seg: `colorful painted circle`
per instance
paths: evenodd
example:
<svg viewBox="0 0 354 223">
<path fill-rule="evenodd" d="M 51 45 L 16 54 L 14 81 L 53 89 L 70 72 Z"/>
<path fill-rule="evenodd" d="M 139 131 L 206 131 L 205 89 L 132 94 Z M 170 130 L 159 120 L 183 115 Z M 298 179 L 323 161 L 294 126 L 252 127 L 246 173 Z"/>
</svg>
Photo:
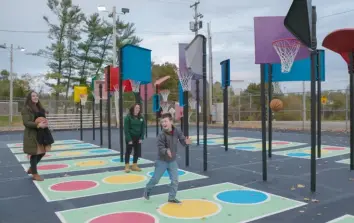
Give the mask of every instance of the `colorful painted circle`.
<svg viewBox="0 0 354 223">
<path fill-rule="evenodd" d="M 45 164 L 43 165 L 39 165 L 37 169 L 40 170 L 55 170 L 67 168 L 70 166 L 66 164 Z"/>
<path fill-rule="evenodd" d="M 122 212 L 118 213 L 114 213 L 101 216 L 95 218 L 88 222 L 89 223 L 115 223 L 122 222 L 141 223 L 157 223 L 158 221 L 151 215 L 147 213 L 139 212 Z"/>
<path fill-rule="evenodd" d="M 66 152 L 62 152 L 57 155 L 59 156 L 63 156 L 61 157 L 70 156 L 78 156 L 83 154 L 83 152 L 75 151 L 68 151 Z"/>
<path fill-rule="evenodd" d="M 236 140 L 247 140 L 247 138 L 243 137 L 236 137 L 232 139 Z"/>
<path fill-rule="evenodd" d="M 292 153 L 288 153 L 285 155 L 292 157 L 307 157 L 311 155 L 309 153 L 301 152 L 294 152 Z"/>
<path fill-rule="evenodd" d="M 106 164 L 106 162 L 102 160 L 89 160 L 87 161 L 77 162 L 75 165 L 79 167 L 83 167 L 96 166 L 102 166 Z"/>
<path fill-rule="evenodd" d="M 272 144 L 277 145 L 286 145 L 290 143 L 288 142 L 280 141 L 278 142 L 272 142 Z"/>
<path fill-rule="evenodd" d="M 235 149 L 244 150 L 253 150 L 257 148 L 253 146 L 252 146 L 235 146 Z"/>
<path fill-rule="evenodd" d="M 116 163 L 120 163 L 121 162 L 120 158 L 115 158 L 111 160 L 112 162 Z M 133 162 L 133 157 L 130 157 L 130 162 Z M 124 163 L 124 160 L 123 161 Z"/>
<path fill-rule="evenodd" d="M 321 154 L 327 154 L 331 152 L 326 150 L 321 150 Z M 307 150 L 303 150 L 304 153 L 311 154 L 311 150 L 309 149 Z M 317 153 L 317 148 L 316 151 Z"/>
<path fill-rule="evenodd" d="M 88 152 L 92 153 L 97 154 L 108 153 L 112 151 L 109 149 L 96 149 L 95 150 L 91 150 Z"/>
<path fill-rule="evenodd" d="M 178 176 L 181 176 L 186 174 L 186 172 L 182 170 L 178 170 Z M 165 171 L 163 175 L 161 176 L 164 177 L 169 177 L 168 171 Z M 154 174 L 154 171 L 150 172 L 148 174 L 151 178 Z"/>
<path fill-rule="evenodd" d="M 324 149 L 322 150 L 336 151 L 341 151 L 346 149 L 342 147 L 325 147 L 321 149 Z"/>
<path fill-rule="evenodd" d="M 103 182 L 109 184 L 125 184 L 138 183 L 144 181 L 146 178 L 144 176 L 140 175 L 128 174 L 130 175 L 122 175 L 110 176 L 103 179 Z"/>
<path fill-rule="evenodd" d="M 161 215 L 172 218 L 185 219 L 199 219 L 209 217 L 218 213 L 221 211 L 221 206 L 218 204 L 214 202 L 206 200 L 190 199 L 192 200 L 182 200 L 182 204 L 181 205 L 177 205 L 172 203 L 167 203 L 162 205 L 158 210 L 159 211 Z"/>
<path fill-rule="evenodd" d="M 52 155 L 47 153 L 43 156 L 46 157 L 51 157 Z"/>
<path fill-rule="evenodd" d="M 244 204 L 242 205 L 249 204 L 256 204 L 264 202 L 268 199 L 268 195 L 262 192 L 249 190 L 231 190 L 227 191 L 221 192 L 216 195 L 216 198 L 221 201 L 226 203 L 237 204 Z"/>
<path fill-rule="evenodd" d="M 88 180 L 72 180 L 74 181 L 69 181 L 55 184 L 50 187 L 51 190 L 58 192 L 67 192 L 80 191 L 90 189 L 95 187 L 99 184 L 97 182 Z"/>
</svg>

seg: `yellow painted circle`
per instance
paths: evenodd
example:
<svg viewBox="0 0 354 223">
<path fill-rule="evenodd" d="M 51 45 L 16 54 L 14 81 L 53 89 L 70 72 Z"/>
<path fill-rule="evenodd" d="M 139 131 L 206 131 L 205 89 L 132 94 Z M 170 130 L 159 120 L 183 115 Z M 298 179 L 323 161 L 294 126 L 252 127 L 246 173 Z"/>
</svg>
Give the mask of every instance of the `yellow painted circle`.
<svg viewBox="0 0 354 223">
<path fill-rule="evenodd" d="M 66 152 L 62 152 L 57 155 L 59 156 L 74 156 L 81 155 L 84 153 L 77 151 L 68 151 Z"/>
<path fill-rule="evenodd" d="M 326 154 L 330 152 L 326 150 L 321 150 L 321 154 Z M 302 152 L 309 154 L 311 154 L 311 150 L 305 150 Z M 316 155 L 317 153 L 317 148 L 316 150 Z"/>
<path fill-rule="evenodd" d="M 74 165 L 81 167 L 97 166 L 102 166 L 106 164 L 106 162 L 101 160 L 87 160 L 89 161 L 78 162 Z"/>
<path fill-rule="evenodd" d="M 105 183 L 112 184 L 125 184 L 138 183 L 146 180 L 146 177 L 141 175 L 128 174 L 126 175 L 122 175 L 110 176 L 103 179 L 104 184 Z"/>
<path fill-rule="evenodd" d="M 167 203 L 162 205 L 159 209 L 160 214 L 164 215 L 164 216 L 172 218 L 187 219 L 198 219 L 211 216 L 219 213 L 221 209 L 221 206 L 211 201 L 205 200 L 197 200 L 191 199 L 193 200 L 182 200 L 182 203 L 180 204 Z"/>
<path fill-rule="evenodd" d="M 53 149 L 64 149 L 68 146 L 62 145 L 55 145 L 54 144 Z"/>
</svg>

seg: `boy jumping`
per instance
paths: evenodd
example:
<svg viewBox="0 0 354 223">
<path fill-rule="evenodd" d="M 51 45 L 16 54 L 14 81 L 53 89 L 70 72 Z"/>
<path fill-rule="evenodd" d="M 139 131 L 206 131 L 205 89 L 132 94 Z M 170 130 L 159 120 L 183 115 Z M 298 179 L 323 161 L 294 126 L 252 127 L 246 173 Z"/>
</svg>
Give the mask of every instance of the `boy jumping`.
<svg viewBox="0 0 354 223">
<path fill-rule="evenodd" d="M 161 123 L 163 130 L 159 135 L 157 139 L 158 154 L 158 158 L 155 163 L 155 169 L 154 174 L 146 186 L 144 194 L 145 199 L 149 200 L 151 192 L 154 186 L 158 184 L 165 171 L 167 170 L 171 180 L 168 202 L 175 203 L 181 203 L 176 197 L 178 186 L 178 165 L 176 160 L 177 148 L 177 141 L 179 140 L 182 145 L 185 146 L 191 144 L 190 139 L 186 139 L 181 131 L 173 126 L 172 121 L 172 116 L 169 112 L 161 115 Z"/>
</svg>

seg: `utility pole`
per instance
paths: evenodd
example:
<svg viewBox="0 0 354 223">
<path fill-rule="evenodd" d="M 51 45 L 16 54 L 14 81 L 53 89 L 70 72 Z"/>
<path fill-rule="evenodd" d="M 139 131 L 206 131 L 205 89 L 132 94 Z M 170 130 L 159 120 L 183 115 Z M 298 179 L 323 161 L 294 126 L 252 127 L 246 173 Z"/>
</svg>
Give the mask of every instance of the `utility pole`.
<svg viewBox="0 0 354 223">
<path fill-rule="evenodd" d="M 209 114 L 211 114 L 213 109 L 213 65 L 212 48 L 212 44 L 211 29 L 211 25 L 210 21 L 207 25 L 208 36 L 208 40 L 209 58 L 209 103 L 210 107 L 209 110 Z M 211 115 L 209 115 L 210 119 L 211 121 Z"/>
<path fill-rule="evenodd" d="M 13 78 L 14 80 L 13 73 L 13 50 L 14 52 L 13 44 L 11 44 L 10 49 L 10 71 L 9 76 L 10 88 L 9 97 L 10 95 L 9 104 L 9 125 L 10 127 L 13 119 Z M 2 44 L 4 45 L 0 45 L 0 48 L 7 49 L 9 48 L 5 45 L 7 44 Z M 21 51 L 25 51 L 25 48 L 21 47 L 17 47 L 16 49 Z"/>
<path fill-rule="evenodd" d="M 116 8 L 117 7 L 113 6 L 112 14 L 113 22 L 113 62 L 112 64 L 114 68 L 117 67 L 117 48 L 116 44 L 117 40 L 117 36 L 116 21 L 116 17 L 117 11 L 116 13 Z"/>
<path fill-rule="evenodd" d="M 198 30 L 202 28 L 202 21 L 199 21 L 199 18 L 203 18 L 203 15 L 199 13 L 198 12 L 198 6 L 200 3 L 200 1 L 198 0 L 198 1 L 194 3 L 194 4 L 190 6 L 190 8 L 194 8 L 194 13 L 195 11 L 194 18 L 194 22 L 190 22 L 190 27 L 191 31 L 195 32 L 195 35 L 198 35 Z"/>
</svg>

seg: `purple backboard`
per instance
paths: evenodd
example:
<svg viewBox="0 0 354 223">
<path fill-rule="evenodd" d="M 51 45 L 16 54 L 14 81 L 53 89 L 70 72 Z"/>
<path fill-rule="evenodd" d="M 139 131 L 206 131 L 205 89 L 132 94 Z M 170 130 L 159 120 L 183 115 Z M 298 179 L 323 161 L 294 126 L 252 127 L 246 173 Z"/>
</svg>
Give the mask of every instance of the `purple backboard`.
<svg viewBox="0 0 354 223">
<path fill-rule="evenodd" d="M 266 17 L 254 17 L 254 24 L 255 46 L 255 64 L 280 63 L 280 58 L 277 53 L 273 47 L 272 42 L 276 40 L 287 38 L 295 38 L 286 28 L 284 25 L 284 21 L 285 17 L 283 16 L 270 16 Z M 301 46 L 295 60 L 305 59 L 305 58 L 309 57 L 310 53 L 306 46 L 301 45 Z"/>
</svg>

